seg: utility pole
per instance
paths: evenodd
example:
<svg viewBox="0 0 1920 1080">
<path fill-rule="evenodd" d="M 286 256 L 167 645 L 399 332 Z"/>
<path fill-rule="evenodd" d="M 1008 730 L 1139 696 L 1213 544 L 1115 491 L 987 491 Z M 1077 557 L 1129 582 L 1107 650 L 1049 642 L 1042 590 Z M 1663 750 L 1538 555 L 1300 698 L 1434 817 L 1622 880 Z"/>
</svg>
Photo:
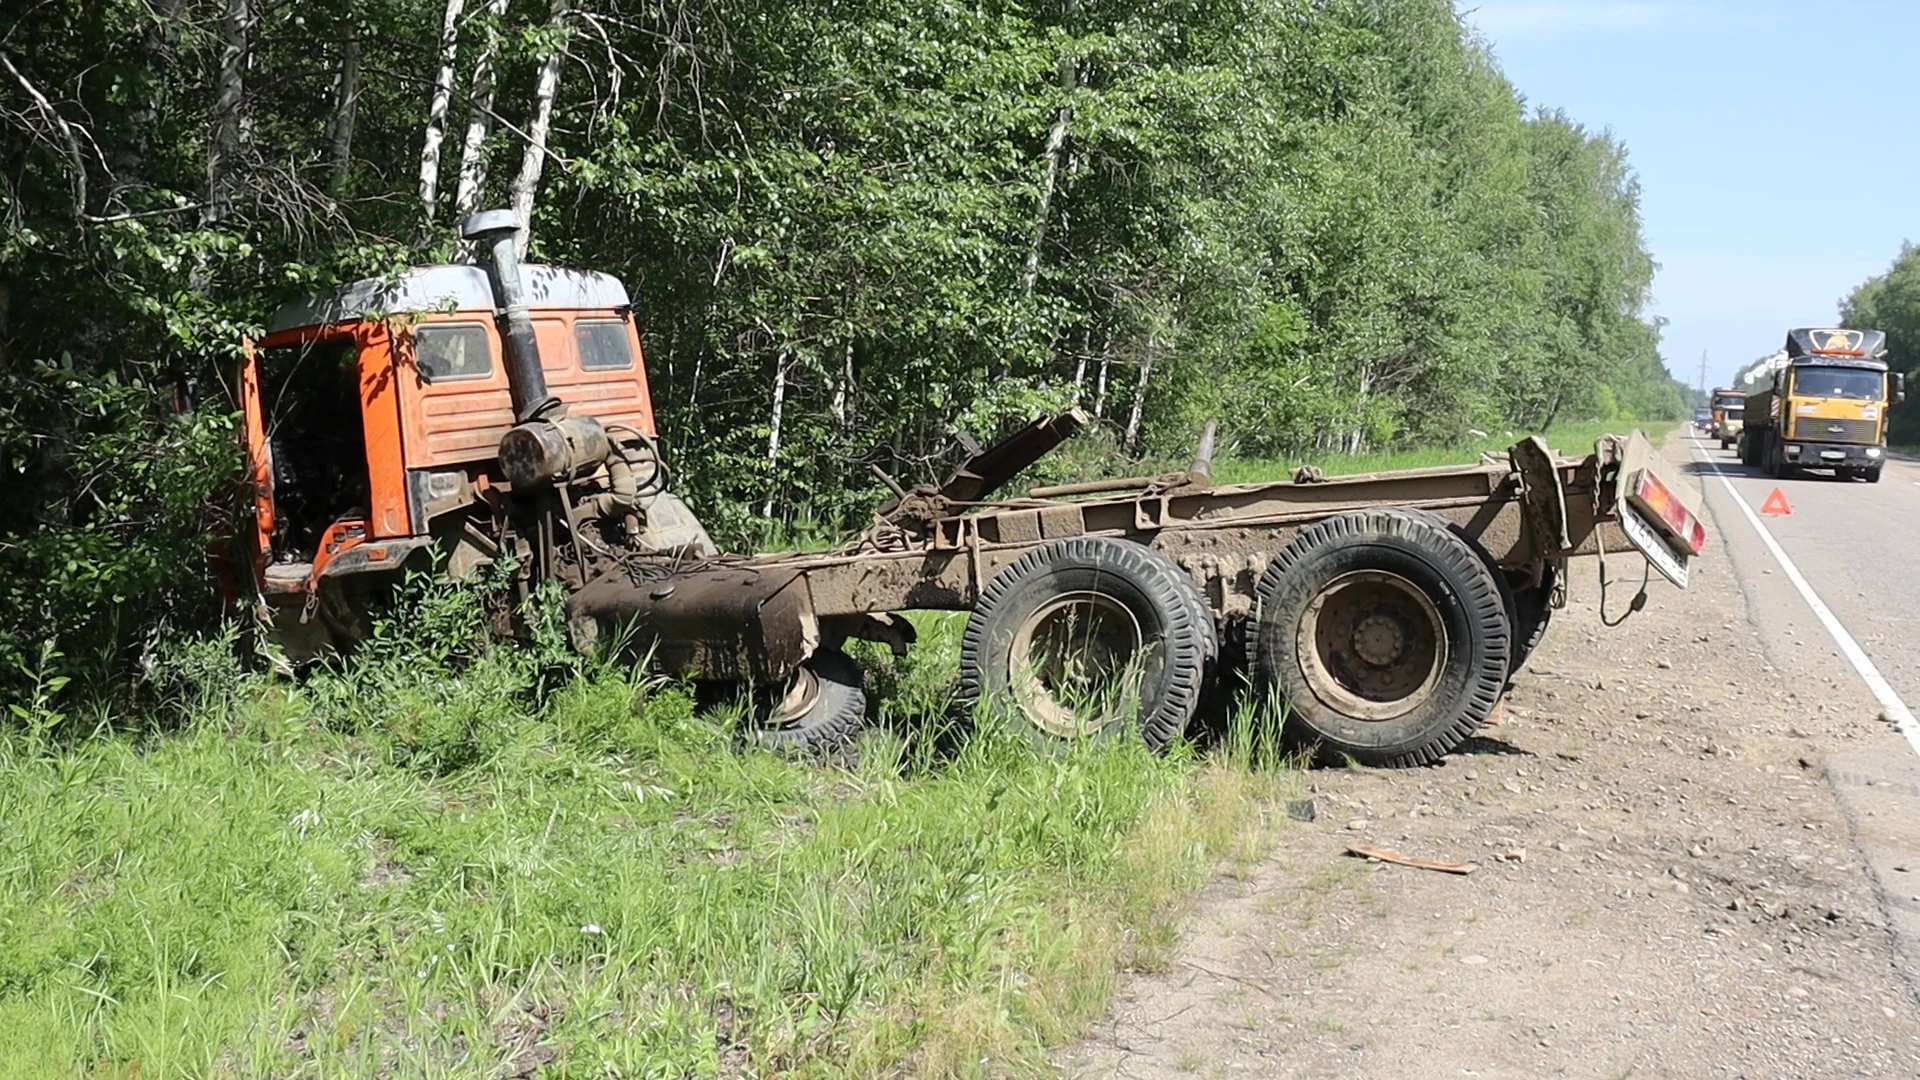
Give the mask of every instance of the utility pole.
<svg viewBox="0 0 1920 1080">
<path fill-rule="evenodd" d="M 1699 389 L 1703 397 L 1708 393 L 1707 383 L 1708 355 L 1707 350 L 1703 350 L 1700 363 L 1699 376 Z"/>
</svg>

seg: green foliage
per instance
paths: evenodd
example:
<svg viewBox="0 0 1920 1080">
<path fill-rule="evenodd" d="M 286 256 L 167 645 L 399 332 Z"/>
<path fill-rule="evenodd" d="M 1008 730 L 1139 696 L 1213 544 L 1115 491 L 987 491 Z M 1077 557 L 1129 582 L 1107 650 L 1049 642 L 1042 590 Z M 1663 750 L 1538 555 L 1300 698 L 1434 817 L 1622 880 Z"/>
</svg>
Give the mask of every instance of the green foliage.
<svg viewBox="0 0 1920 1080">
<path fill-rule="evenodd" d="M 499 1076 L 545 1065 L 551 1075 L 1004 1075 L 1045 1073 L 1045 1052 L 1103 1009 L 1120 968 L 1158 963 L 1180 898 L 1223 856 L 1247 858 L 1273 776 L 1115 742 L 1051 756 L 989 730 L 950 747 L 907 716 L 951 684 L 952 648 L 884 664 L 886 729 L 866 738 L 853 768 L 829 770 L 741 747 L 726 716 L 698 715 L 687 692 L 597 661 L 553 687 L 520 650 L 444 649 L 423 636 L 389 642 L 299 685 L 242 673 L 220 640 L 166 654 L 167 684 L 194 699 L 195 719 L 154 739 L 104 734 L 50 754 L 18 731 L 0 741 L 0 1057 L 20 1076 Z M 406 601 L 427 622 L 453 619 L 461 594 L 425 588 Z"/>
<path fill-rule="evenodd" d="M 238 342 L 292 295 L 453 253 L 451 212 L 480 43 L 497 37 L 491 133 L 473 148 L 484 206 L 505 203 L 530 131 L 536 70 L 557 44 L 567 50 L 532 221 L 532 257 L 616 272 L 635 295 L 659 419 L 692 505 L 725 541 L 837 533 L 883 495 L 870 464 L 909 484 L 944 477 L 962 432 L 986 441 L 1039 409 L 1075 402 L 1100 417 L 1102 432 L 1072 453 L 1125 459 L 1183 451 L 1207 417 L 1248 454 L 1294 456 L 1455 443 L 1471 428 L 1544 427 L 1566 419 L 1667 419 L 1681 407 L 1643 308 L 1653 268 L 1639 233 L 1637 185 L 1617 140 L 1523 103 L 1447 0 L 1281 0 L 958 6 L 876 0 L 818 8 L 760 0 L 646 8 L 578 0 L 556 31 L 549 4 L 514 0 L 498 20 L 467 3 L 433 205 L 418 190 L 441 31 L 441 5 L 355 0 L 316 3 L 104 0 L 4 20 L 0 50 L 47 105 L 0 109 L 1 209 L 9 224 L 0 255 L 0 673 L 49 637 L 88 686 L 124 683 L 155 625 L 201 625 L 215 608 L 206 552 L 246 502 L 232 449 L 230 377 Z"/>
<path fill-rule="evenodd" d="M 1906 242 L 1888 271 L 1861 284 L 1842 302 L 1840 314 L 1845 327 L 1878 329 L 1887 333 L 1888 359 L 1891 370 L 1907 372 L 1911 385 L 1920 386 L 1915 377 L 1920 374 L 1920 248 Z M 1920 409 L 1912 401 L 1889 410 L 1889 440 L 1907 446 L 1920 445 Z"/>
</svg>

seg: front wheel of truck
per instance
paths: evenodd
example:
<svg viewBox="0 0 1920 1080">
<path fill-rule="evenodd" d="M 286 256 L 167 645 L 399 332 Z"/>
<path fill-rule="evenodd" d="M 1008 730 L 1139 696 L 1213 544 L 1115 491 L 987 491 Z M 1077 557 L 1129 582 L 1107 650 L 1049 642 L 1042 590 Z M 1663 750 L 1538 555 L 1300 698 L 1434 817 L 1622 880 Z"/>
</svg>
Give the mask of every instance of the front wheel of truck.
<svg viewBox="0 0 1920 1080">
<path fill-rule="evenodd" d="M 1860 475 L 1868 483 L 1877 483 L 1880 481 L 1884 464 L 1875 464 L 1863 470 Z"/>
<path fill-rule="evenodd" d="M 1257 682 L 1286 700 L 1288 740 L 1335 760 L 1346 757 L 1371 766 L 1408 767 L 1437 761 L 1479 728 L 1498 701 L 1509 678 L 1513 631 L 1498 579 L 1471 546 L 1433 515 L 1390 508 L 1346 513 L 1306 528 L 1272 561 L 1261 580 L 1250 651 L 1257 668 Z"/>
<path fill-rule="evenodd" d="M 821 649 L 802 664 L 784 686 L 759 691 L 750 738 L 760 746 L 783 752 L 825 756 L 851 745 L 864 720 L 867 705 L 863 671 L 852 658 L 837 650 Z"/>
</svg>

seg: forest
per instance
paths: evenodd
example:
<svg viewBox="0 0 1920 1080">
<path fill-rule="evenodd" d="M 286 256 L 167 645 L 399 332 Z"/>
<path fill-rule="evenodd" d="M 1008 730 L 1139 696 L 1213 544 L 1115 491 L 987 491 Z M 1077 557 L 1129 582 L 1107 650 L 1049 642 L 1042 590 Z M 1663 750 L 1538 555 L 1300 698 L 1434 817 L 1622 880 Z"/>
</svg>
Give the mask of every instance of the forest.
<svg viewBox="0 0 1920 1080">
<path fill-rule="evenodd" d="M 1908 241 L 1885 273 L 1875 276 L 1855 288 L 1841 303 L 1840 314 L 1844 327 L 1881 329 L 1887 333 L 1888 363 L 1893 370 L 1907 372 L 1911 380 L 1920 369 L 1920 249 Z M 1888 414 L 1888 442 L 1905 447 L 1920 445 L 1920 418 L 1911 407 L 1891 409 Z"/>
<path fill-rule="evenodd" d="M 135 673 L 148 645 L 215 612 L 207 558 L 241 502 L 230 377 L 239 342 L 291 296 L 411 264 L 458 258 L 456 223 L 475 209 L 510 205 L 522 215 L 529 259 L 613 272 L 635 296 L 660 425 L 684 493 L 717 534 L 736 545 L 858 521 L 879 490 L 870 464 L 911 483 L 940 475 L 964 432 L 984 440 L 1045 409 L 1078 403 L 1101 421 L 1088 454 L 1101 469 L 1182 452 L 1206 418 L 1219 420 L 1225 456 L 1289 458 L 1457 442 L 1478 431 L 1540 429 L 1561 420 L 1670 419 L 1683 405 L 1646 306 L 1655 265 L 1639 232 L 1637 181 L 1618 139 L 1521 97 L 1449 0 L 1039 0 L 1035 4 L 736 0 L 99 0 L 13 5 L 0 30 L 0 680 L 43 693 L 66 677 Z M 1892 284 L 1857 293 L 1854 311 L 1874 319 Z"/>
</svg>

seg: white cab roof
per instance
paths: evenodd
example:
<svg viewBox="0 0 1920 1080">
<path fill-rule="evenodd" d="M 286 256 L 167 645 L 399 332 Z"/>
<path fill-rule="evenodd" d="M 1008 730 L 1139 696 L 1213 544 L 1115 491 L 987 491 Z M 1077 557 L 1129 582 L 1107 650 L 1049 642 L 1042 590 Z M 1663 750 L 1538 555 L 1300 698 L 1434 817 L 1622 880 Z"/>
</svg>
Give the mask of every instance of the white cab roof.
<svg viewBox="0 0 1920 1080">
<path fill-rule="evenodd" d="M 269 320 L 267 333 L 409 312 L 494 310 L 493 294 L 485 271 L 472 265 L 437 265 L 413 268 L 391 277 L 364 279 L 312 297 L 282 305 Z M 521 267 L 531 309 L 610 309 L 630 303 L 621 281 L 604 273 L 571 270 L 542 265 L 525 265 Z"/>
</svg>

